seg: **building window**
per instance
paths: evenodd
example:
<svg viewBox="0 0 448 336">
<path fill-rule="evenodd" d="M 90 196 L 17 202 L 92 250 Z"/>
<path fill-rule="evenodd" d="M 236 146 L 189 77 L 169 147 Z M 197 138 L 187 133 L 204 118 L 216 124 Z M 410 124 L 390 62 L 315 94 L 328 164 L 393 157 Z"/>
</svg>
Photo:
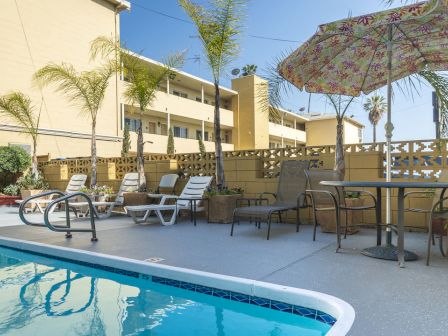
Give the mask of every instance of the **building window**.
<svg viewBox="0 0 448 336">
<path fill-rule="evenodd" d="M 174 90 L 173 91 L 173 95 L 178 96 L 184 98 L 188 98 L 188 94 L 180 91 Z"/>
<path fill-rule="evenodd" d="M 188 128 L 184 127 L 173 126 L 173 133 L 174 137 L 183 138 L 188 138 Z"/>
<path fill-rule="evenodd" d="M 202 131 L 200 130 L 196 130 L 196 140 L 199 140 L 202 136 Z M 204 131 L 204 139 L 201 140 L 205 141 L 209 141 L 208 131 Z"/>
<path fill-rule="evenodd" d="M 160 127 L 161 127 L 161 132 L 160 134 L 165 136 L 168 135 L 168 129 L 167 124 L 162 123 Z"/>
<path fill-rule="evenodd" d="M 202 102 L 202 98 L 200 97 L 196 97 L 196 102 Z"/>
<path fill-rule="evenodd" d="M 148 133 L 151 134 L 156 134 L 156 123 L 154 122 L 148 122 Z"/>
<path fill-rule="evenodd" d="M 297 123 L 296 125 L 296 129 L 298 130 L 305 131 L 305 124 L 301 123 Z"/>
<path fill-rule="evenodd" d="M 359 142 L 362 142 L 363 132 L 362 133 L 362 128 L 358 128 L 358 134 Z"/>
<path fill-rule="evenodd" d="M 130 131 L 135 132 L 137 132 L 138 128 L 140 124 L 140 120 L 128 118 L 125 118 L 125 125 L 127 125 L 128 126 Z"/>
</svg>

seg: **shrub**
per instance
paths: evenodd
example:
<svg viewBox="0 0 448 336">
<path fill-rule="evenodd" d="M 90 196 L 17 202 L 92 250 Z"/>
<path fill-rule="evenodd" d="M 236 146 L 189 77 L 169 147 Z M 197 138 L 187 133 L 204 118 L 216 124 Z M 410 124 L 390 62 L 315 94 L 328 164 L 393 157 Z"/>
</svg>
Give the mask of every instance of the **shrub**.
<svg viewBox="0 0 448 336">
<path fill-rule="evenodd" d="M 38 177 L 35 177 L 30 173 L 24 176 L 20 177 L 17 181 L 17 185 L 18 185 L 20 189 L 37 190 L 44 190 L 49 188 L 49 186 L 41 175 L 39 173 Z"/>
<path fill-rule="evenodd" d="M 16 146 L 2 146 L 0 149 L 0 189 L 10 184 L 14 183 L 20 174 L 27 170 L 31 165 L 31 157 L 22 147 Z"/>
<path fill-rule="evenodd" d="M 7 186 L 3 189 L 3 192 L 5 195 L 16 196 L 20 195 L 20 186 L 16 184 L 11 184 Z"/>
</svg>

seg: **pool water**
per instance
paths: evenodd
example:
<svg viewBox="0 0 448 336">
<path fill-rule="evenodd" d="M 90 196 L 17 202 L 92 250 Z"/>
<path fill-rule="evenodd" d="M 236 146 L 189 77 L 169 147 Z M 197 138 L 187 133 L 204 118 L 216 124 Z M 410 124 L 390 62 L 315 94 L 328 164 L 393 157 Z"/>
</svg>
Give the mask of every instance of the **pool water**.
<svg viewBox="0 0 448 336">
<path fill-rule="evenodd" d="M 151 280 L 140 279 L 16 251 L 0 247 L 0 335 L 47 335 L 140 335 L 169 336 L 176 335 L 191 336 L 243 336 L 247 335 L 292 336 L 324 335 L 330 330 L 330 325 L 309 318 L 199 293 L 152 282 Z"/>
</svg>

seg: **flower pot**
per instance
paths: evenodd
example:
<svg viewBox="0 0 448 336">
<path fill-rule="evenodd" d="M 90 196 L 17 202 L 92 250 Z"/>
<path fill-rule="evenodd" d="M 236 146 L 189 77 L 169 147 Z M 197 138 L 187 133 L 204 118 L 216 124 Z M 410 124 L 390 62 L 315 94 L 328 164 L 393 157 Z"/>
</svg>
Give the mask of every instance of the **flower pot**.
<svg viewBox="0 0 448 336">
<path fill-rule="evenodd" d="M 443 218 L 437 218 L 437 217 L 432 219 L 432 233 L 436 235 L 441 235 L 446 236 L 447 234 L 447 220 Z"/>
<path fill-rule="evenodd" d="M 11 206 L 16 204 L 15 202 L 16 200 L 20 200 L 22 198 L 19 196 L 1 195 L 0 196 L 0 206 Z"/>
<path fill-rule="evenodd" d="M 148 196 L 147 192 L 128 192 L 130 193 L 125 193 L 123 194 L 124 200 L 124 206 L 144 205 L 149 203 L 148 202 Z"/>
<path fill-rule="evenodd" d="M 205 203 L 206 212 L 207 210 L 208 221 L 212 223 L 223 223 L 227 224 L 232 222 L 233 218 L 233 213 L 236 207 L 236 201 L 243 196 L 240 194 L 235 194 L 233 195 L 218 195 L 210 196 L 208 200 L 209 204 L 207 208 L 207 203 Z"/>
<path fill-rule="evenodd" d="M 24 200 L 29 197 L 32 196 L 39 194 L 44 192 L 46 190 L 38 189 L 21 189 L 21 198 Z M 33 205 L 29 204 L 25 207 L 27 208 L 31 208 L 32 206 Z M 48 197 L 44 197 L 45 200 Z"/>
<path fill-rule="evenodd" d="M 321 232 L 328 233 L 336 233 L 336 224 L 335 215 L 334 211 L 317 211 L 317 220 L 320 225 Z M 361 224 L 363 223 L 363 211 L 347 211 L 347 226 L 348 224 L 347 234 L 354 234 L 360 231 L 355 227 L 350 225 Z M 359 207 L 364 205 L 364 199 L 360 198 L 346 198 L 345 200 L 346 206 L 351 207 Z M 345 230 L 346 216 L 346 211 L 341 210 L 340 214 L 340 218 L 341 234 L 344 234 Z"/>
</svg>

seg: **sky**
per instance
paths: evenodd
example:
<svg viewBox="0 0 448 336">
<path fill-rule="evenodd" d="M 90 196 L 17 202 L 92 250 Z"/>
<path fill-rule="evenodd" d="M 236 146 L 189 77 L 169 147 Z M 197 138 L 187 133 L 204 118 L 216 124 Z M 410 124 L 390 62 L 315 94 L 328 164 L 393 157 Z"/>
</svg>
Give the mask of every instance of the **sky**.
<svg viewBox="0 0 448 336">
<path fill-rule="evenodd" d="M 243 32 L 240 38 L 241 49 L 238 58 L 229 67 L 223 76 L 221 84 L 230 88 L 231 69 L 240 68 L 247 64 L 254 64 L 258 66 L 257 73 L 262 74 L 280 58 L 296 49 L 316 32 L 318 25 L 346 18 L 350 15 L 355 16 L 388 9 L 382 0 L 249 0 L 245 10 L 245 18 L 243 22 Z M 121 13 L 121 38 L 127 48 L 161 62 L 168 55 L 175 52 L 186 51 L 186 60 L 182 70 L 211 81 L 210 71 L 205 61 L 195 27 L 176 0 L 131 0 L 131 11 Z M 394 125 L 393 140 L 431 139 L 435 137 L 435 128 L 432 118 L 431 88 L 422 86 L 418 93 L 411 96 L 396 90 L 394 96 L 392 107 L 392 121 Z M 372 138 L 372 127 L 369 122 L 367 114 L 362 107 L 366 97 L 361 96 L 352 104 L 348 114 L 365 125 L 364 142 L 370 142 Z M 303 107 L 308 110 L 309 93 L 294 90 L 284 100 L 283 107 L 296 112 Z M 334 113 L 322 95 L 311 94 L 310 111 L 329 114 Z M 377 141 L 385 141 L 384 130 L 385 116 L 377 126 Z M 264 39 L 258 37 L 288 40 L 293 42 Z M 385 96 L 387 92 L 383 89 L 378 92 Z M 204 4 L 206 0 L 196 0 L 199 4 Z M 201 61 L 197 62 L 198 54 Z"/>
</svg>

